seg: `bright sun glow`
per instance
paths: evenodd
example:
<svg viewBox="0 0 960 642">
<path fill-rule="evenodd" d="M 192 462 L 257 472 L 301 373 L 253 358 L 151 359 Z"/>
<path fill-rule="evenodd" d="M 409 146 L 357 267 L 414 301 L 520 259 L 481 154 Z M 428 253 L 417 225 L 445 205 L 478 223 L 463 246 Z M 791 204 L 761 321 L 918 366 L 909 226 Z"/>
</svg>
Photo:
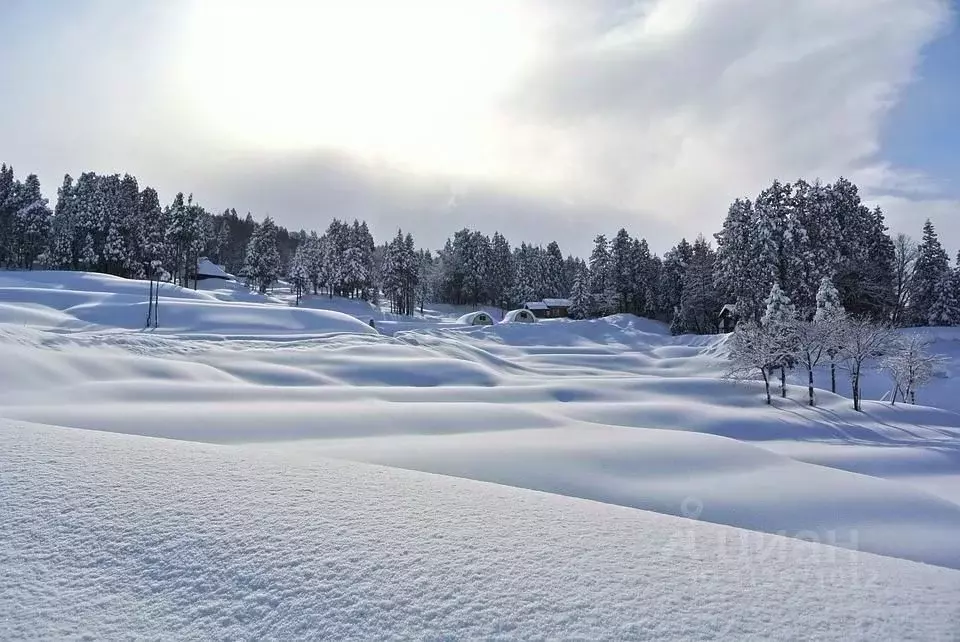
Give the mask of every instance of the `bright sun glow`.
<svg viewBox="0 0 960 642">
<path fill-rule="evenodd" d="M 366 158 L 400 163 L 412 169 L 462 172 L 483 171 L 493 160 L 491 137 L 497 128 L 498 102 L 514 87 L 533 54 L 535 37 L 517 6 L 494 0 L 433 0 L 223 1 L 199 0 L 191 7 L 183 44 L 180 77 L 185 84 L 184 99 L 207 127 L 212 127 L 234 142 L 274 149 L 339 148 Z"/>
</svg>

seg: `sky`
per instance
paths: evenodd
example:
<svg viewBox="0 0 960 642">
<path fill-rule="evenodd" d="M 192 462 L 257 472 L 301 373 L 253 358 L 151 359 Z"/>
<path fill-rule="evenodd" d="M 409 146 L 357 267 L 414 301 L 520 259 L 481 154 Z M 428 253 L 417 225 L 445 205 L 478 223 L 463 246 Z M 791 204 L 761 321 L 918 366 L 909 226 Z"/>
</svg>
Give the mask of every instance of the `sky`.
<svg viewBox="0 0 960 642">
<path fill-rule="evenodd" d="M 51 199 L 64 174 L 130 172 L 169 202 L 177 191 L 190 193 L 209 210 L 270 215 L 287 228 L 324 229 L 332 217 L 366 219 L 377 238 L 388 238 L 401 226 L 426 247 L 438 247 L 460 227 L 502 231 L 514 243 L 558 241 L 566 252 L 588 254 L 593 236 L 626 228 L 662 253 L 680 239 L 718 231 L 730 202 L 779 180 L 849 178 L 859 185 L 865 201 L 883 207 L 891 230 L 919 236 L 924 219 L 931 217 L 951 255 L 960 248 L 960 7 L 957 0 L 597 0 L 585 2 L 542 0 L 178 0 L 0 0 L 0 161 L 13 165 L 19 176 L 36 172 Z"/>
</svg>

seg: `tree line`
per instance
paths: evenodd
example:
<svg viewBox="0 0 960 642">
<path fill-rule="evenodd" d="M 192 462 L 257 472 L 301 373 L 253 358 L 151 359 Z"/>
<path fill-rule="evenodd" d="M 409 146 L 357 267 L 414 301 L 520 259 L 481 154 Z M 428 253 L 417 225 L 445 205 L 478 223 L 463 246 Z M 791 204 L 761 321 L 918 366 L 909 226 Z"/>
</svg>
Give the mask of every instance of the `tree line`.
<svg viewBox="0 0 960 642">
<path fill-rule="evenodd" d="M 691 243 L 683 239 L 659 257 L 644 240 L 622 229 L 610 238 L 597 234 L 588 260 L 564 254 L 557 243 L 512 245 L 500 231 L 491 236 L 466 228 L 455 232 L 438 251 L 417 247 L 412 235 L 399 230 L 389 241 L 377 243 L 365 222 L 334 219 L 324 231 L 288 231 L 268 217 L 256 222 L 250 213 L 241 218 L 233 208 L 214 215 L 181 192 L 163 206 L 156 191 L 128 174 L 100 175 L 90 172 L 65 177 L 51 211 L 36 174 L 19 181 L 10 166 L 0 165 L 0 268 L 90 270 L 127 277 L 159 279 L 189 285 L 199 257 L 207 257 L 263 292 L 279 279 L 288 278 L 298 292 L 377 300 L 385 296 L 395 313 L 410 314 L 428 302 L 509 308 L 545 298 L 570 298 L 570 314 L 578 319 L 625 312 L 669 322 L 674 333 L 717 333 L 717 315 L 724 304 L 734 304 L 740 320 L 759 323 L 774 284 L 789 298 L 801 319 L 813 319 L 818 289 L 826 276 L 835 285 L 841 305 L 849 314 L 895 325 L 960 325 L 960 267 L 953 267 L 930 222 L 925 223 L 921 242 L 888 234 L 881 209 L 864 206 L 855 185 L 842 178 L 831 184 L 776 181 L 753 199 L 741 198 L 732 203 L 714 244 L 701 235 Z"/>
</svg>

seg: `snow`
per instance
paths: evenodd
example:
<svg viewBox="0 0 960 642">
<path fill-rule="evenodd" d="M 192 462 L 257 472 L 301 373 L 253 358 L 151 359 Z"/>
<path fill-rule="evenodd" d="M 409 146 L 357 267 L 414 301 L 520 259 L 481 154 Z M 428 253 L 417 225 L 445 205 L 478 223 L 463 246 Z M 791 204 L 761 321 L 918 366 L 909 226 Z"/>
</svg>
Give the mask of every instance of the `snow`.
<svg viewBox="0 0 960 642">
<path fill-rule="evenodd" d="M 819 408 L 806 408 L 804 388 L 790 386 L 790 398 L 763 405 L 761 383 L 724 381 L 726 336 L 671 336 L 664 324 L 624 314 L 590 321 L 548 320 L 535 324 L 459 325 L 454 316 L 386 318 L 369 327 L 373 305 L 311 296 L 300 309 L 236 290 L 198 291 L 162 286 L 159 331 L 142 331 L 147 283 L 85 273 L 0 272 L 0 504 L 5 525 L 0 537 L 0 604 L 0 638 L 126 637 L 263 638 L 516 638 L 661 639 L 722 638 L 949 639 L 960 627 L 960 417 L 950 379 L 960 354 L 960 329 L 933 329 L 934 349 L 952 360 L 920 400 L 943 401 L 943 409 L 865 401 L 865 413 L 853 413 L 849 400 L 818 389 Z M 882 375 L 865 381 L 865 399 L 882 396 Z"/>
<path fill-rule="evenodd" d="M 534 301 L 532 302 L 528 302 L 524 304 L 524 307 L 529 310 L 548 310 L 548 303 L 541 301 Z"/>
<path fill-rule="evenodd" d="M 570 299 L 558 298 L 546 298 L 542 301 L 548 308 L 553 307 L 564 307 L 568 308 L 572 306 L 572 303 Z"/>
<path fill-rule="evenodd" d="M 197 268 L 197 275 L 201 276 L 212 277 L 227 280 L 235 280 L 234 276 L 228 273 L 221 267 L 215 264 L 207 258 L 202 258 L 198 261 Z"/>
<path fill-rule="evenodd" d="M 0 323 L 26 325 L 49 330 L 102 330 L 110 328 L 139 329 L 144 327 L 147 315 L 149 282 L 90 273 L 62 272 L 0 272 Z M 238 302 L 233 290 L 200 291 L 161 283 L 159 297 L 159 333 L 234 336 L 284 335 L 307 336 L 335 333 L 371 333 L 376 331 L 355 318 L 339 312 L 296 308 L 281 304 L 264 305 L 265 297 L 245 296 Z"/>
<path fill-rule="evenodd" d="M 379 639 L 836 639 L 949 640 L 960 621 L 960 572 L 597 503 L 488 484 L 334 460 L 297 461 L 245 449 L 19 424 L 0 426 L 1 499 L 6 515 L 0 550 L 0 638 Z"/>
</svg>

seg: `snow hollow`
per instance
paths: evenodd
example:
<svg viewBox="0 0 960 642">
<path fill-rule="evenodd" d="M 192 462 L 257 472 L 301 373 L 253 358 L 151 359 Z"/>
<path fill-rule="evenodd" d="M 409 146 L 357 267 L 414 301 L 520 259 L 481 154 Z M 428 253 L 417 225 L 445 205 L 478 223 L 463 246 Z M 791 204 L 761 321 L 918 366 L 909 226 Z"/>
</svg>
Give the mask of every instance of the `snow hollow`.
<svg viewBox="0 0 960 642">
<path fill-rule="evenodd" d="M 801 385 L 768 408 L 759 383 L 725 381 L 726 336 L 672 336 L 663 324 L 625 314 L 592 320 L 470 325 L 456 321 L 470 310 L 438 307 L 415 317 L 393 316 L 362 302 L 307 296 L 295 307 L 287 294 L 257 295 L 228 281 L 197 291 L 166 284 L 160 288 L 159 328 L 145 330 L 148 283 L 83 272 L 0 272 L 0 638 L 468 638 L 687 639 L 696 638 L 953 639 L 960 628 L 960 406 L 955 381 L 960 329 L 931 328 L 934 350 L 951 359 L 917 406 L 880 403 L 886 383 L 874 374 L 865 383 L 865 413 L 855 413 L 846 398 L 818 390 L 819 407 L 807 408 Z"/>
</svg>

